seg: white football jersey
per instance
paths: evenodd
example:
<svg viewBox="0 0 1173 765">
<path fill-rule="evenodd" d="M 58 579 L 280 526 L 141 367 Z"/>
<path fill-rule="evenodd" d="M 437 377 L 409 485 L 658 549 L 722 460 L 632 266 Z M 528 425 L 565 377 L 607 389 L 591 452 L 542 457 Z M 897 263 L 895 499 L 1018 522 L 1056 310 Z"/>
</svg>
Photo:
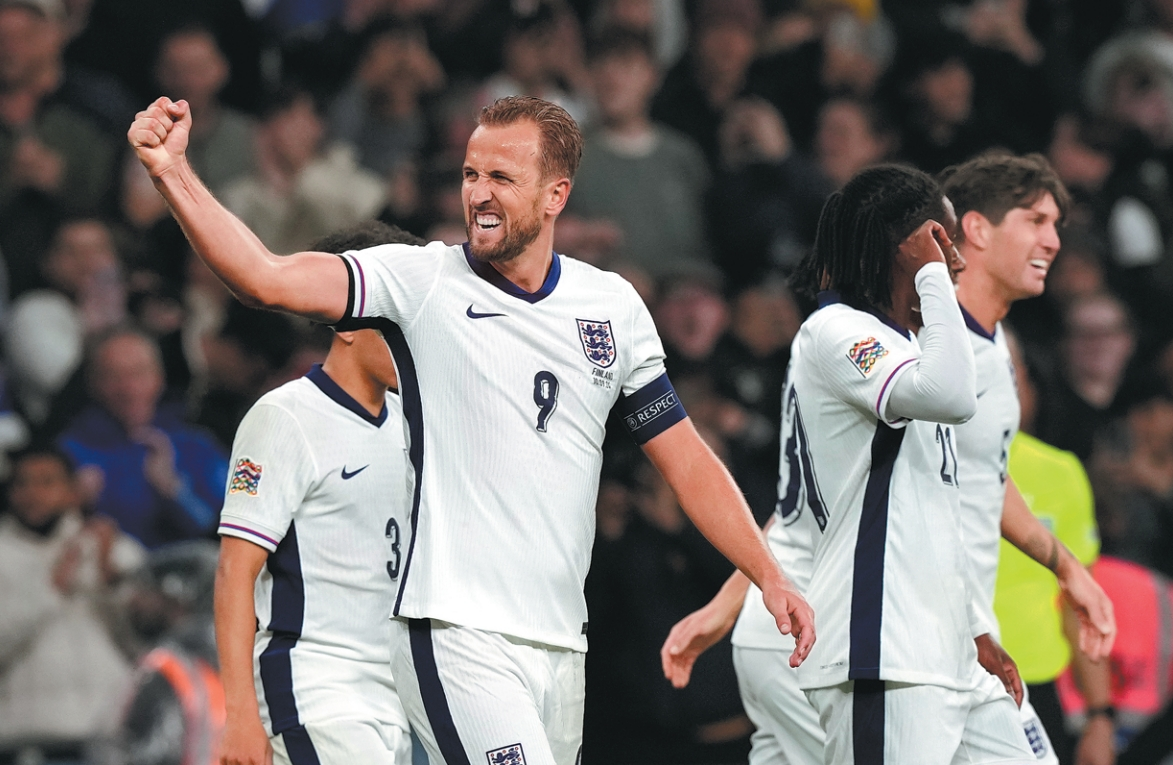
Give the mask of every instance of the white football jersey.
<svg viewBox="0 0 1173 765">
<path fill-rule="evenodd" d="M 960 540 L 956 436 L 951 426 L 919 421 L 886 422 L 883 416 L 893 381 L 920 357 L 917 339 L 885 317 L 853 309 L 824 292 L 818 309 L 802 326 L 793 344 L 787 392 L 795 407 L 791 428 L 797 433 L 796 450 L 806 509 L 816 523 L 813 569 L 807 597 L 817 616 L 820 637 L 798 672 L 803 689 L 835 685 L 857 679 L 876 679 L 968 689 L 974 686 L 976 655 L 969 609 L 970 597 Z"/>
<path fill-rule="evenodd" d="M 343 255 L 351 276 L 351 300 L 340 328 L 375 327 L 388 338 L 398 370 L 414 480 L 407 551 L 394 610 L 397 616 L 433 619 L 581 651 L 586 649 L 587 614 L 583 591 L 595 529 L 594 514 L 606 420 L 614 404 L 638 442 L 643 443 L 685 417 L 665 374 L 662 347 L 650 315 L 631 285 L 620 277 L 556 254 L 544 285 L 534 293 L 526 293 L 461 247 L 433 243 L 425 247 L 386 245 Z"/>
<path fill-rule="evenodd" d="M 813 562 L 813 540 L 820 532 L 814 514 L 808 505 L 801 473 L 803 466 L 799 453 L 801 435 L 796 426 L 797 405 L 793 389 L 789 384 L 793 366 L 792 360 L 783 393 L 778 493 L 779 497 L 772 523 L 766 533 L 767 544 L 782 570 L 800 592 L 805 594 L 809 587 Z M 792 651 L 796 642 L 792 636 L 780 633 L 774 618 L 765 607 L 760 589 L 751 583 L 732 635 L 732 645 L 747 648 Z"/>
<path fill-rule="evenodd" d="M 976 602 L 997 638 L 998 621 L 992 609 L 999 555 L 1009 445 L 1019 429 L 1020 411 L 1012 360 L 1000 323 L 992 336 L 967 312 L 963 310 L 975 358 L 977 402 L 977 411 L 972 419 L 958 427 L 958 458 L 963 481 L 960 487 L 962 536 L 976 585 L 980 589 Z"/>
<path fill-rule="evenodd" d="M 234 442 L 229 482 L 218 533 L 248 540 L 271 552 L 254 588 L 258 626 L 254 654 L 260 715 L 271 736 L 305 723 L 337 719 L 371 720 L 407 726 L 390 672 L 390 617 L 395 595 L 395 581 L 406 553 L 404 531 L 408 516 L 408 474 L 398 395 L 388 392 L 384 412 L 375 418 L 317 366 L 308 375 L 265 394 L 244 417 Z"/>
</svg>

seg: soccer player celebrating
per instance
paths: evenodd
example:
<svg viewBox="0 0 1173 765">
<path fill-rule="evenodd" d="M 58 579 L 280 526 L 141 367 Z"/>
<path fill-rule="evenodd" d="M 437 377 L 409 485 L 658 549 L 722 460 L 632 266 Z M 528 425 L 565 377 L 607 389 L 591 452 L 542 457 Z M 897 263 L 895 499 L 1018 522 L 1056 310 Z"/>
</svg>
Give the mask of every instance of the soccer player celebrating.
<svg viewBox="0 0 1173 765">
<path fill-rule="evenodd" d="M 964 546 L 971 559 L 979 595 L 978 606 L 992 629 L 997 626 L 991 613 L 993 572 L 988 569 L 987 546 L 997 545 L 1000 519 L 1002 535 L 1054 570 L 1081 620 L 1081 639 L 1093 658 L 1106 656 L 1115 630 L 1109 601 L 1088 575 L 1034 518 L 1022 516 L 1026 506 L 1007 492 L 1005 517 L 1002 512 L 1007 442 L 1017 428 L 1018 403 L 1014 395 L 1002 333 L 975 330 L 976 320 L 962 309 L 974 346 L 979 396 L 977 416 L 961 426 L 958 442 Z M 736 664 L 745 707 L 758 726 L 750 762 L 822 762 L 823 734 L 814 711 L 797 690 L 797 677 L 777 660 L 786 638 L 763 632 L 754 597 L 741 602 L 748 583 L 736 574 L 711 603 L 675 626 L 662 651 L 666 675 L 677 685 L 685 684 L 696 656 L 728 631 L 736 609 L 742 609 L 734 634 Z M 999 219 L 994 236 L 1000 236 L 997 251 L 990 251 L 990 228 L 981 232 L 981 252 L 966 239 L 950 199 L 946 199 L 944 226 L 962 245 L 951 268 L 964 285 L 986 282 L 1014 287 L 994 294 L 1004 296 L 1000 318 L 1014 299 L 1041 291 L 1041 280 L 1025 279 L 1051 263 L 1058 241 L 1055 231 L 1059 200 L 1067 199 L 1061 184 L 1040 157 L 1016 158 L 1002 155 L 963 164 L 946 188 L 947 192 L 967 183 L 965 214 L 978 199 L 982 210 Z M 778 513 L 767 532 L 771 548 L 801 589 L 806 587 L 811 565 L 810 536 L 819 534 L 811 512 L 802 512 L 810 496 L 799 497 L 802 464 L 794 409 L 787 407 L 782 431 L 790 436 L 783 442 Z M 1028 703 L 1021 710 L 1025 735 L 1039 759 L 1055 761 L 1047 739 Z M 1017 688 L 1018 677 L 1004 677 L 1014 667 L 999 654 L 985 654 L 982 664 Z M 1010 234 L 1021 218 L 1032 221 L 1029 230 Z M 988 294 L 980 290 L 971 298 L 984 307 L 988 305 Z"/>
<path fill-rule="evenodd" d="M 976 404 L 972 356 L 944 257 L 953 247 L 943 226 L 948 211 L 939 187 L 931 178 L 909 168 L 885 166 L 865 170 L 830 198 L 824 210 L 814 251 L 797 280 L 819 295 L 821 308 L 805 322 L 795 341 L 784 398 L 783 453 L 779 508 L 770 538 L 793 561 L 810 560 L 809 595 L 819 607 L 823 638 L 797 677 L 817 715 L 802 707 L 790 677 L 785 690 L 756 706 L 773 720 L 792 714 L 795 720 L 766 729 L 774 748 L 755 746 L 754 762 L 770 762 L 792 740 L 802 761 L 948 763 L 964 748 L 973 761 L 1031 762 L 1033 758 L 1002 680 L 985 673 L 977 663 L 980 645 L 989 667 L 1002 659 L 976 606 L 960 535 L 957 464 L 953 426 L 971 416 Z M 670 676 L 692 652 L 675 629 L 663 653 Z M 738 650 L 742 678 L 756 665 L 778 677 L 768 653 Z M 738 589 L 733 580 L 721 594 Z"/>
<path fill-rule="evenodd" d="M 295 765 L 408 765 L 411 761 L 411 733 L 390 671 L 390 615 L 403 554 L 401 534 L 407 519 L 407 459 L 394 366 L 387 345 L 375 329 L 337 332 L 325 362 L 306 375 L 263 396 L 243 419 L 234 442 L 231 475 L 219 527 L 222 543 L 215 592 L 216 634 L 228 714 L 220 755 L 224 765 L 262 765 L 270 760 Z M 422 239 L 373 221 L 318 241 L 317 249 L 339 253 L 387 243 L 420 244 Z"/>
<path fill-rule="evenodd" d="M 959 277 L 957 294 L 975 357 L 978 399 L 977 414 L 958 429 L 958 460 L 965 485 L 961 493 L 963 539 L 980 593 L 979 602 L 989 623 L 998 630 L 993 605 L 1001 536 L 1055 574 L 1069 604 L 1080 618 L 1080 650 L 1093 661 L 1106 657 L 1115 636 L 1112 603 L 1076 557 L 1032 513 L 1006 470 L 1011 443 L 1019 429 L 1020 408 L 1010 351 L 1000 324 L 1014 301 L 1042 294 L 1047 272 L 1060 247 L 1057 226 L 1069 202 L 1067 191 L 1044 157 L 1034 154 L 1019 157 L 1003 153 L 989 153 L 943 171 L 943 185 L 960 221 L 958 245 L 968 267 Z M 1058 757 L 1028 698 L 1021 705 L 1023 726 L 1039 761 L 1058 763 Z M 1109 734 L 1087 744 L 1100 750 L 1099 762 L 1111 751 L 1110 729 Z M 1108 673 L 1107 662 L 1083 664 L 1088 671 Z M 1106 676 L 1098 684 L 1107 688 Z"/>
<path fill-rule="evenodd" d="M 813 613 L 773 560 L 733 480 L 695 432 L 664 372 L 662 347 L 647 310 L 626 281 L 552 252 L 554 224 L 565 205 L 581 155 L 582 135 L 565 110 L 538 99 L 511 96 L 484 109 L 466 150 L 462 190 L 469 241 L 463 247 L 386 245 L 339 257 L 314 251 L 278 258 L 208 193 L 183 156 L 191 121 L 187 106 L 162 97 L 137 117 L 127 136 L 200 256 L 245 302 L 337 324 L 339 328 L 378 327 L 387 339 L 395 358 L 407 427 L 411 483 L 409 522 L 393 607 L 392 668 L 408 716 L 436 764 L 571 765 L 580 749 L 587 621 L 582 588 L 589 560 L 605 420 L 617 402 L 627 427 L 677 494 L 694 524 L 758 586 L 781 631 L 797 633 L 793 663 L 802 662 L 814 642 Z"/>
</svg>

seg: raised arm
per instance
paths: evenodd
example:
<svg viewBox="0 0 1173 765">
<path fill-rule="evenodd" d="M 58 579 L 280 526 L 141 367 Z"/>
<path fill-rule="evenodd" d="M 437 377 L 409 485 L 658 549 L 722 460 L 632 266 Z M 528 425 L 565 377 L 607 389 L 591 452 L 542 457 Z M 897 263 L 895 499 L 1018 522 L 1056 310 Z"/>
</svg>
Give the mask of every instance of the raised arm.
<svg viewBox="0 0 1173 765">
<path fill-rule="evenodd" d="M 690 419 L 685 418 L 647 442 L 642 448 L 673 489 L 680 505 L 693 523 L 710 542 L 762 590 L 764 603 L 774 617 L 781 633 L 795 635 L 797 645 L 789 661 L 796 668 L 806 658 L 815 640 L 814 615 L 810 607 L 783 573 L 768 548 L 738 487 L 725 467 L 700 437 Z"/>
<path fill-rule="evenodd" d="M 1008 478 L 1001 525 L 1002 536 L 1025 554 L 1054 573 L 1066 599 L 1080 622 L 1078 648 L 1093 661 L 1099 661 L 1107 657 L 1114 642 L 1116 627 L 1112 602 L 1076 557 L 1032 513 L 1012 479 Z"/>
<path fill-rule="evenodd" d="M 287 256 L 275 255 L 238 219 L 218 202 L 197 176 L 187 160 L 186 153 L 192 120 L 188 103 L 161 97 L 137 115 L 128 132 L 128 140 L 185 233 L 194 250 L 245 305 L 282 311 L 333 324 L 342 318 L 349 298 L 349 277 L 345 266 L 339 258 L 331 254 L 308 252 Z"/>
</svg>

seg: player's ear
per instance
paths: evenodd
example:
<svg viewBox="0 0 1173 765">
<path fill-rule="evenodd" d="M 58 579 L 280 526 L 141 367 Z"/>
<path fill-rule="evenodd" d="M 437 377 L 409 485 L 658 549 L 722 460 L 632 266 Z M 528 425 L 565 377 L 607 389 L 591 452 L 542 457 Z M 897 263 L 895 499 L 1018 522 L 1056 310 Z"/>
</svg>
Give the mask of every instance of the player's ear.
<svg viewBox="0 0 1173 765">
<path fill-rule="evenodd" d="M 989 247 L 992 224 L 983 214 L 977 211 L 972 210 L 965 213 L 960 220 L 964 241 L 979 249 L 985 249 Z"/>
<path fill-rule="evenodd" d="M 552 216 L 558 216 L 564 208 L 568 199 L 572 184 L 568 178 L 564 177 L 551 182 L 547 187 L 548 193 L 545 214 Z"/>
<path fill-rule="evenodd" d="M 335 331 L 336 338 L 344 343 L 348 346 L 352 346 L 355 341 L 355 331 Z"/>
</svg>

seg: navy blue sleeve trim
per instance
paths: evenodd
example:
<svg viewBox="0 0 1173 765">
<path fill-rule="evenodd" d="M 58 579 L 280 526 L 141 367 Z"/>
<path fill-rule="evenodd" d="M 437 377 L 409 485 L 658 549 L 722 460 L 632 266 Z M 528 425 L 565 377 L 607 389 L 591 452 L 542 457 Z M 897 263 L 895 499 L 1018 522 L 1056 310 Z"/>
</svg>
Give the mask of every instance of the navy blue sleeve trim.
<svg viewBox="0 0 1173 765">
<path fill-rule="evenodd" d="M 337 331 L 346 331 L 353 328 L 347 326 L 352 318 L 355 304 L 356 288 L 356 280 L 353 268 L 349 260 L 339 254 L 340 258 L 346 267 L 348 276 L 348 299 L 343 317 L 334 326 Z"/>
<path fill-rule="evenodd" d="M 637 443 L 641 446 L 688 416 L 676 393 L 666 373 L 629 396 L 620 395 L 617 407 L 629 432 Z"/>
</svg>

